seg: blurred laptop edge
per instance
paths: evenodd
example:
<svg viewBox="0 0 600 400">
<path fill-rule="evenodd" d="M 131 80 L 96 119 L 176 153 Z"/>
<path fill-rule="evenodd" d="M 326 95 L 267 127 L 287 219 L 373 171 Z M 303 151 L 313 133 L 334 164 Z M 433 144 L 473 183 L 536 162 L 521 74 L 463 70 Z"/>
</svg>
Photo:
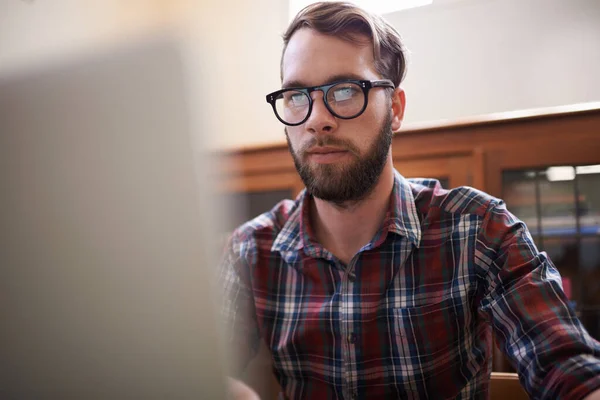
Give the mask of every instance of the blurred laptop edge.
<svg viewBox="0 0 600 400">
<path fill-rule="evenodd" d="M 159 35 L 101 54 L 0 80 L 0 316 L 3 327 L 0 337 L 0 399 L 114 398 L 177 398 L 216 399 L 224 397 L 221 355 L 219 349 L 210 284 L 218 250 L 212 243 L 215 215 L 223 215 L 217 210 L 207 173 L 210 163 L 192 134 L 186 75 L 177 39 Z"/>
</svg>

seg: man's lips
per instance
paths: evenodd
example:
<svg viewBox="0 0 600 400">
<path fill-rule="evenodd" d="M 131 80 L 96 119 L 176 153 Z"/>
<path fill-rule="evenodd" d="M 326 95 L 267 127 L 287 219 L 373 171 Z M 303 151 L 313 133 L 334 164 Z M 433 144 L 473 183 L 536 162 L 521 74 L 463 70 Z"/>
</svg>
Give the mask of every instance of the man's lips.
<svg viewBox="0 0 600 400">
<path fill-rule="evenodd" d="M 321 147 L 317 148 L 314 148 L 306 152 L 309 154 L 321 154 L 340 153 L 345 152 L 348 150 L 338 148 L 328 147 Z"/>
<path fill-rule="evenodd" d="M 329 147 L 321 147 L 317 148 L 314 148 L 308 151 L 307 152 L 307 156 L 310 160 L 319 164 L 328 164 L 337 162 L 343 159 L 349 152 L 348 150 L 339 148 Z"/>
</svg>

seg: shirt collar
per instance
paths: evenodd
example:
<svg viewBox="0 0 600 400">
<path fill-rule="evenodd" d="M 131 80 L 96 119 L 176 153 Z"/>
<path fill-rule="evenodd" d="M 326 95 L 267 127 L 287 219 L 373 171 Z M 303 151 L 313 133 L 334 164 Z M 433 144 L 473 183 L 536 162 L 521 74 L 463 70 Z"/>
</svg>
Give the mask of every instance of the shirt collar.
<svg viewBox="0 0 600 400">
<path fill-rule="evenodd" d="M 421 226 L 411 185 L 398 171 L 394 170 L 394 186 L 389 210 L 383 225 L 384 231 L 387 226 L 387 232 L 392 232 L 407 237 L 415 246 L 419 246 L 421 239 Z"/>
<path fill-rule="evenodd" d="M 281 230 L 276 237 L 271 249 L 272 252 L 279 252 L 283 253 L 288 252 L 296 252 L 303 248 L 305 239 L 303 237 L 302 220 L 303 216 L 308 216 L 308 211 L 303 209 L 308 208 L 309 202 L 306 200 L 309 196 L 304 188 L 294 201 L 300 206 L 295 208 L 293 212 L 289 215 L 288 219 Z"/>
<path fill-rule="evenodd" d="M 381 230 L 382 234 L 392 232 L 405 237 L 418 247 L 421 239 L 421 227 L 413 194 L 410 183 L 394 169 L 394 184 L 389 208 Z M 295 253 L 306 247 L 314 249 L 316 242 L 308 217 L 309 213 L 310 196 L 304 189 L 295 200 L 299 205 L 290 216 L 277 236 L 272 246 L 271 251 L 285 253 Z"/>
</svg>

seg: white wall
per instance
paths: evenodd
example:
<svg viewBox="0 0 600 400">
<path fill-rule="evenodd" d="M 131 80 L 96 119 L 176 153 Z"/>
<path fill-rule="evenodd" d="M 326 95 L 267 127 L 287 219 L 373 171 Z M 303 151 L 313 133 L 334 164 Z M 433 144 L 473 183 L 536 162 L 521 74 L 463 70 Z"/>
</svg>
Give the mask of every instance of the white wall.
<svg viewBox="0 0 600 400">
<path fill-rule="evenodd" d="M 407 122 L 435 120 L 522 109 L 561 105 L 600 100 L 600 0 L 451 0 L 446 4 L 437 4 L 386 16 L 402 34 L 411 52 L 411 62 L 404 85 L 407 92 Z"/>
<path fill-rule="evenodd" d="M 386 15 L 403 35 L 412 54 L 405 86 L 408 100 L 406 123 L 462 117 L 480 114 L 576 103 L 600 100 L 600 0 L 435 0 L 434 5 Z M 10 70 L 47 63 L 61 55 L 77 53 L 173 22 L 187 28 L 186 52 L 191 70 L 201 72 L 191 83 L 191 93 L 210 109 L 201 134 L 208 136 L 211 147 L 222 148 L 242 147 L 284 142 L 283 127 L 277 122 L 264 98 L 265 94 L 279 87 L 279 63 L 282 34 L 288 22 L 287 0 L 176 0 L 130 0 L 123 2 L 116 0 L 65 0 L 43 1 L 5 0 L 0 3 L 0 76 Z"/>
<path fill-rule="evenodd" d="M 409 69 L 404 86 L 407 92 L 406 124 L 456 118 L 489 113 L 562 105 L 600 100 L 600 0 L 435 0 L 433 5 L 386 15 L 403 36 L 411 52 Z M 218 3 L 210 32 L 220 32 L 223 36 L 209 38 L 212 43 L 211 55 L 218 55 L 212 61 L 212 75 L 224 78 L 236 76 L 239 80 L 230 86 L 240 101 L 232 114 L 231 101 L 223 92 L 216 97 L 213 123 L 218 134 L 216 147 L 238 147 L 283 141 L 283 128 L 278 124 L 264 99 L 264 94 L 279 86 L 280 37 L 287 24 L 286 0 L 262 0 L 251 3 L 226 0 Z M 218 13 L 231 16 L 225 20 Z"/>
<path fill-rule="evenodd" d="M 207 133 L 209 146 L 217 148 L 236 148 L 284 141 L 283 127 L 274 117 L 271 107 L 265 100 L 266 94 L 280 88 L 279 63 L 282 46 L 281 36 L 287 25 L 287 2 L 283 0 L 204 0 L 200 2 L 182 0 L 176 10 L 176 18 L 187 27 L 189 66 L 201 73 L 190 76 L 194 87 L 193 94 L 208 112 L 203 118 L 208 118 L 204 125 L 210 127 Z"/>
<path fill-rule="evenodd" d="M 386 15 L 402 34 L 411 53 L 408 74 L 404 85 L 408 100 L 405 124 L 499 112 L 562 105 L 600 100 L 600 35 L 600 0 L 434 0 L 434 5 Z M 203 90 L 211 97 L 210 130 L 214 146 L 218 148 L 242 147 L 284 142 L 283 128 L 275 119 L 264 98 L 265 94 L 279 87 L 279 64 L 282 34 L 288 24 L 288 9 L 286 0 L 260 0 L 253 2 L 234 0 L 210 0 L 201 7 L 184 8 L 184 14 L 191 18 L 195 38 L 204 37 L 204 46 L 196 49 L 207 54 L 194 56 L 197 63 L 202 59 L 203 71 L 210 79 Z"/>
</svg>

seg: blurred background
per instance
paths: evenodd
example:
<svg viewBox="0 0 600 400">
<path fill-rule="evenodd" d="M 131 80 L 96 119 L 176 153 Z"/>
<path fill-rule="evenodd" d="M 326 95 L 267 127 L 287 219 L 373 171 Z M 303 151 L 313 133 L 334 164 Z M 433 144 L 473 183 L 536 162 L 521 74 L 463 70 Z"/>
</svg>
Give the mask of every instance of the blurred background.
<svg viewBox="0 0 600 400">
<path fill-rule="evenodd" d="M 411 55 L 404 87 L 407 93 L 406 124 L 501 112 L 597 101 L 600 91 L 600 77 L 597 72 L 600 64 L 600 6 L 597 0 L 421 0 L 379 1 L 363 2 L 375 10 L 387 11 L 384 15 L 402 35 Z M 282 128 L 263 99 L 265 94 L 279 88 L 279 62 L 282 45 L 281 38 L 293 11 L 311 2 L 296 0 L 259 0 L 252 2 L 237 0 L 135 0 L 125 3 L 114 0 L 98 1 L 54 0 L 4 0 L 0 5 L 0 76 L 16 70 L 44 65 L 97 50 L 167 26 L 175 26 L 187 30 L 190 47 L 190 63 L 202 63 L 207 79 L 192 85 L 211 101 L 205 105 L 215 112 L 209 113 L 211 124 L 220 133 L 208 135 L 214 148 L 234 148 L 282 143 Z M 240 107 L 231 113 L 231 98 L 234 93 Z"/>
<path fill-rule="evenodd" d="M 404 126 L 394 139 L 393 154 L 396 168 L 405 176 L 438 178 L 446 188 L 470 185 L 505 199 L 510 210 L 527 223 L 539 248 L 548 252 L 563 276 L 565 292 L 591 335 L 600 340 L 600 73 L 600 2 L 596 0 L 462 0 L 396 1 L 369 1 L 364 6 L 382 14 L 401 33 L 410 52 L 406 81 L 407 107 Z M 193 154 L 214 162 L 209 170 L 225 210 L 215 227 L 221 244 L 229 232 L 241 223 L 271 208 L 277 201 L 297 195 L 302 188 L 284 143 L 283 129 L 264 100 L 265 94 L 279 88 L 279 65 L 282 47 L 281 36 L 294 13 L 311 1 L 293 0 L 133 0 L 125 2 L 114 0 L 3 0 L 0 4 L 0 81 L 6 82 L 89 58 L 158 35 L 168 35 L 176 45 L 183 72 Z M 493 363 L 496 371 L 513 370 L 499 354 Z M 268 368 L 268 358 L 249 372 Z M 268 384 L 258 390 L 268 393 Z"/>
</svg>

